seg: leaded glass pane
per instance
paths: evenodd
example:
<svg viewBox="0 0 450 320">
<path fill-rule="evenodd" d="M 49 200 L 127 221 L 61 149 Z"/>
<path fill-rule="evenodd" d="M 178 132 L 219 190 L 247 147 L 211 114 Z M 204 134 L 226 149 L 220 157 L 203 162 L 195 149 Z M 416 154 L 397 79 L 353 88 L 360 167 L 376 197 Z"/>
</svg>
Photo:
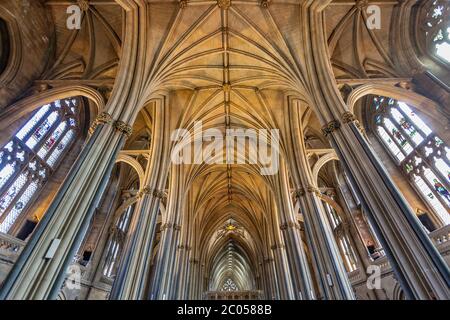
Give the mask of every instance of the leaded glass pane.
<svg viewBox="0 0 450 320">
<path fill-rule="evenodd" d="M 384 128 L 379 126 L 380 127 L 377 127 L 378 132 L 381 137 L 387 145 L 390 150 L 394 155 L 400 162 L 404 160 L 405 158 L 404 154 L 401 151 L 397 146 L 392 140 L 390 136 L 387 133 Z"/>
<path fill-rule="evenodd" d="M 432 131 L 412 110 L 406 103 L 402 102 L 398 102 L 398 105 L 408 117 L 412 120 L 414 124 L 422 130 L 426 135 L 427 136 L 432 133 Z"/>
<path fill-rule="evenodd" d="M 9 206 L 20 192 L 27 180 L 27 175 L 24 173 L 20 175 L 19 176 L 7 191 L 0 199 L 0 217 L 1 217 Z"/>
<path fill-rule="evenodd" d="M 36 125 L 50 109 L 50 105 L 48 104 L 49 105 L 45 105 L 39 109 L 39 110 L 24 126 L 15 136 L 21 140 L 23 140 L 25 137 Z"/>
<path fill-rule="evenodd" d="M 427 200 L 446 225 L 450 223 L 450 216 L 447 211 L 441 203 L 434 195 L 434 194 L 423 179 L 419 176 L 414 175 L 414 181 L 416 185 L 423 195 L 425 196 Z"/>
<path fill-rule="evenodd" d="M 66 133 L 66 134 L 57 147 L 48 158 L 47 163 L 53 167 L 56 163 L 59 158 L 68 145 L 73 141 L 74 136 L 74 132 L 75 131 L 71 130 Z"/>
<path fill-rule="evenodd" d="M 44 121 L 34 132 L 25 144 L 31 149 L 33 149 L 42 139 L 48 132 L 54 123 L 57 121 L 58 117 L 58 112 L 54 111 Z"/>
<path fill-rule="evenodd" d="M 0 226 L 0 232 L 7 233 L 17 218 L 27 205 L 37 190 L 38 188 L 38 183 L 34 180 L 27 188 L 19 199 L 14 206 Z"/>
<path fill-rule="evenodd" d="M 61 100 L 42 106 L 8 143 L 0 151 L 0 215 L 1 219 L 0 232 L 8 232 L 18 217 L 25 209 L 39 188 L 46 182 L 50 172 L 48 167 L 45 163 L 45 158 L 49 157 L 48 162 L 53 167 L 74 140 L 77 128 L 76 115 L 78 100 L 74 98 Z M 39 146 L 39 150 L 35 151 L 36 147 Z"/>
<path fill-rule="evenodd" d="M 3 167 L 0 171 L 0 190 L 16 171 L 16 170 L 15 166 L 11 164 L 7 164 L 7 165 Z"/>
<path fill-rule="evenodd" d="M 47 154 L 55 144 L 63 133 L 67 127 L 67 123 L 66 122 L 62 122 L 45 142 L 39 151 L 38 154 L 41 159 L 44 159 Z"/>
</svg>

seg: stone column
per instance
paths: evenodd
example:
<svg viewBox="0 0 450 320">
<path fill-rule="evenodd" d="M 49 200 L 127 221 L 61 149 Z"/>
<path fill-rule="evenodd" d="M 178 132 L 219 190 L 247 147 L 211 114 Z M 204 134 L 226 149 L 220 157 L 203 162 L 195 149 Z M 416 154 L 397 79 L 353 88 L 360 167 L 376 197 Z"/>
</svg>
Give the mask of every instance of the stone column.
<svg viewBox="0 0 450 320">
<path fill-rule="evenodd" d="M 411 299 L 450 299 L 450 272 L 448 267 L 422 227 L 418 219 L 359 130 L 355 117 L 348 109 L 341 96 L 335 82 L 332 68 L 327 55 L 316 55 L 327 51 L 327 40 L 323 28 L 324 24 L 322 10 L 329 4 L 330 0 L 319 0 L 304 9 L 307 13 L 305 17 L 309 23 L 302 31 L 305 39 L 310 45 L 305 53 L 305 61 L 313 106 L 317 109 L 321 122 L 325 124 L 323 131 L 336 151 L 355 189 L 359 194 L 364 208 L 367 213 L 388 256 L 390 262 L 406 296 Z"/>
<path fill-rule="evenodd" d="M 156 231 L 156 227 L 159 210 L 160 201 L 165 196 L 162 190 L 165 186 L 168 169 L 167 161 L 168 157 L 169 126 L 167 106 L 157 104 L 155 108 L 152 132 L 152 140 L 149 160 L 148 161 L 144 180 L 146 185 L 140 193 L 141 198 L 136 207 L 128 234 L 129 234 L 125 247 L 123 251 L 125 254 L 121 260 L 116 279 L 113 285 L 111 295 L 111 299 L 123 299 L 127 300 L 138 299 L 146 299 L 150 280 L 150 271 L 152 252 Z"/>
<path fill-rule="evenodd" d="M 305 148 L 301 120 L 301 106 L 290 101 L 287 106 L 286 128 L 288 138 L 290 170 L 292 178 L 296 188 L 296 194 L 305 222 L 305 227 L 313 263 L 317 277 L 317 281 L 322 295 L 324 299 L 355 299 L 352 288 L 331 228 L 320 198 L 320 192 L 315 186 L 312 175 Z"/>
<path fill-rule="evenodd" d="M 161 227 L 161 236 L 160 247 L 156 261 L 155 277 L 152 282 L 152 287 L 150 295 L 150 299 L 174 299 L 175 275 L 175 264 L 180 236 L 181 224 L 180 226 L 181 214 L 183 208 L 184 186 L 183 188 L 184 167 L 179 165 L 173 165 L 170 174 L 171 179 L 169 189 L 169 196 L 167 208 L 167 215 L 163 219 L 163 223 Z"/>
<path fill-rule="evenodd" d="M 308 263 L 300 233 L 300 229 L 289 192 L 289 185 L 287 169 L 283 161 L 280 164 L 277 200 L 280 213 L 280 227 L 286 246 L 287 259 L 288 259 L 291 272 L 293 289 L 295 299 L 307 300 L 314 299 L 314 289 Z"/>
<path fill-rule="evenodd" d="M 118 153 L 123 146 L 127 135 L 131 135 L 131 127 L 120 121 L 113 121 L 110 115 L 103 113 L 98 118 L 96 122 L 97 126 L 68 175 L 54 200 L 36 229 L 0 290 L 0 299 L 48 299 L 55 298 L 59 292 L 66 275 L 66 271 L 72 260 L 93 215 L 107 184 Z M 50 249 L 55 249 L 52 255 Z"/>
</svg>

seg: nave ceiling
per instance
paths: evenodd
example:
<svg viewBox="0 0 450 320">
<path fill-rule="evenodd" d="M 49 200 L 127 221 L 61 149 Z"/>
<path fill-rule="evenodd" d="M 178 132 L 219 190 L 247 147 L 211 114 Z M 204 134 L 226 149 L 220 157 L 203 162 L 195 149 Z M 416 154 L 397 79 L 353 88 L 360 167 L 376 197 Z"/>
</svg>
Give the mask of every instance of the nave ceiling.
<svg viewBox="0 0 450 320">
<path fill-rule="evenodd" d="M 302 128 L 307 146 L 318 149 L 329 147 L 321 135 L 319 122 L 308 103 L 308 92 L 312 89 L 306 79 L 307 69 L 303 55 L 305 40 L 302 35 L 303 17 L 300 0 L 244 1 L 206 0 L 173 1 L 147 0 L 148 12 L 145 31 L 147 39 L 142 72 L 144 81 L 138 91 L 140 102 L 150 105 L 153 98 L 160 94 L 168 95 L 171 112 L 171 127 L 192 129 L 196 121 L 202 121 L 203 129 L 216 128 L 222 132 L 234 128 L 281 129 L 281 154 L 286 147 L 285 106 L 288 102 L 287 96 L 294 96 L 301 103 Z M 210 271 L 219 281 L 214 286 L 218 286 L 227 279 L 228 247 L 233 246 L 231 255 L 240 270 L 234 281 L 244 287 L 251 286 L 243 281 L 259 256 L 266 256 L 263 243 L 270 226 L 278 224 L 274 219 L 279 181 L 274 177 L 264 177 L 259 174 L 259 165 L 187 165 L 183 178 L 186 199 L 189 203 L 184 220 L 196 226 L 195 240 L 210 263 Z M 83 10 L 82 30 L 69 31 L 66 26 L 66 1 L 47 0 L 44 5 L 50 25 L 54 26 L 51 44 L 47 49 L 53 53 L 36 85 L 54 87 L 77 83 L 95 87 L 108 99 L 120 66 L 124 39 L 128 36 L 120 1 L 79 1 Z M 405 76 L 397 67 L 389 49 L 391 39 L 390 28 L 369 31 L 365 26 L 362 2 L 336 0 L 331 2 L 324 12 L 329 51 L 330 59 L 337 80 L 352 79 L 384 78 Z M 144 109 L 137 118 L 134 133 L 127 145 L 131 148 L 147 148 L 151 139 L 151 115 Z M 388 8 L 383 15 L 383 24 L 390 25 L 395 12 L 393 1 L 378 1 Z M 241 232 L 223 230 L 230 218 L 238 225 Z"/>
</svg>

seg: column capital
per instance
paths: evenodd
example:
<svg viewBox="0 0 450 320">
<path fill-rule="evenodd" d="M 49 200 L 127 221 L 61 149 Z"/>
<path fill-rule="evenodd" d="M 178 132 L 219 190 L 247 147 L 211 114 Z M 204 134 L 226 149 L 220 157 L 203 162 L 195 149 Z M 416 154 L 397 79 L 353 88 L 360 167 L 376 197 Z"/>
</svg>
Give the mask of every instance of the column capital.
<svg viewBox="0 0 450 320">
<path fill-rule="evenodd" d="M 316 187 L 312 185 L 308 185 L 306 189 L 307 192 L 310 193 L 314 194 L 318 196 L 322 195 L 321 194 L 320 190 Z"/>
<path fill-rule="evenodd" d="M 173 227 L 173 223 L 165 223 L 161 225 L 160 230 L 162 231 L 166 231 L 164 230 L 169 229 Z"/>
<path fill-rule="evenodd" d="M 167 197 L 166 193 L 163 191 L 158 189 L 154 189 L 149 186 L 145 186 L 142 190 L 139 191 L 138 196 L 139 197 L 141 197 L 145 195 L 151 195 L 159 199 L 163 199 Z"/>
<path fill-rule="evenodd" d="M 354 123 L 357 128 L 362 131 L 363 130 L 358 119 L 357 118 L 354 114 L 348 111 L 345 111 L 341 116 L 342 123 L 347 124 Z"/>
<path fill-rule="evenodd" d="M 300 231 L 300 225 L 295 221 L 288 221 L 288 222 L 281 224 L 280 227 L 281 230 L 294 229 L 299 229 Z"/>
<path fill-rule="evenodd" d="M 132 135 L 132 127 L 126 123 L 120 120 L 119 120 L 115 122 L 114 125 L 115 130 L 123 134 L 128 138 Z"/>
<path fill-rule="evenodd" d="M 327 137 L 335 131 L 341 128 L 341 123 L 337 120 L 332 120 L 326 125 L 322 127 L 322 132 L 325 137 Z"/>
<path fill-rule="evenodd" d="M 112 124 L 114 120 L 110 114 L 106 112 L 100 112 L 102 113 L 98 114 L 96 118 L 93 122 L 89 130 L 89 134 L 92 135 L 97 127 L 99 125 L 108 124 Z"/>
<path fill-rule="evenodd" d="M 299 188 L 294 191 L 294 194 L 295 198 L 299 198 L 305 195 L 305 189 L 302 187 Z"/>
<path fill-rule="evenodd" d="M 276 243 L 272 245 L 271 244 L 271 249 L 274 250 L 281 249 L 285 248 L 285 245 L 281 243 Z"/>
</svg>

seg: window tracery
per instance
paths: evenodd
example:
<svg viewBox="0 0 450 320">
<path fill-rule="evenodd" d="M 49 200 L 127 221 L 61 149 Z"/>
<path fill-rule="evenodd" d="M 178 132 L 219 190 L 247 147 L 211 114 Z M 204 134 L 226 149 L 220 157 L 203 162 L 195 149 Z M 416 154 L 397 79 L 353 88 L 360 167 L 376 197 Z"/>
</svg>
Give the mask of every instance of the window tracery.
<svg viewBox="0 0 450 320">
<path fill-rule="evenodd" d="M 426 40 L 426 44 L 430 53 L 446 63 L 450 63 L 450 4 L 448 0 L 435 0 L 425 7 L 425 19 L 424 24 Z"/>
<path fill-rule="evenodd" d="M 61 100 L 57 100 L 40 108 L 17 133 L 0 151 L 0 232 L 7 233 L 20 215 L 30 204 L 38 192 L 57 168 L 63 156 L 69 149 L 78 134 L 79 104 L 79 98 L 69 98 Z"/>
<path fill-rule="evenodd" d="M 397 164 L 412 183 L 421 196 L 438 215 L 446 226 L 450 222 L 450 217 L 449 213 L 450 207 L 450 148 L 406 103 L 390 98 L 378 96 L 373 99 L 376 133 Z"/>
<path fill-rule="evenodd" d="M 117 268 L 117 263 L 119 259 L 124 243 L 128 230 L 134 210 L 135 205 L 130 205 L 120 217 L 113 229 L 112 234 L 110 240 L 108 244 L 105 262 L 103 270 L 103 275 L 109 278 L 113 278 L 115 275 L 115 271 Z"/>
<path fill-rule="evenodd" d="M 222 291 L 239 291 L 237 286 L 234 281 L 230 278 L 228 278 L 224 283 L 222 287 Z"/>
<path fill-rule="evenodd" d="M 331 205 L 324 201 L 323 200 L 324 207 L 329 219 L 331 227 L 336 239 L 336 241 L 340 250 L 346 266 L 349 272 L 355 271 L 357 268 L 356 256 L 350 243 L 348 236 L 345 231 L 343 222 L 340 216 L 336 211 Z M 329 194 L 327 196 L 333 199 L 333 195 Z"/>
</svg>

